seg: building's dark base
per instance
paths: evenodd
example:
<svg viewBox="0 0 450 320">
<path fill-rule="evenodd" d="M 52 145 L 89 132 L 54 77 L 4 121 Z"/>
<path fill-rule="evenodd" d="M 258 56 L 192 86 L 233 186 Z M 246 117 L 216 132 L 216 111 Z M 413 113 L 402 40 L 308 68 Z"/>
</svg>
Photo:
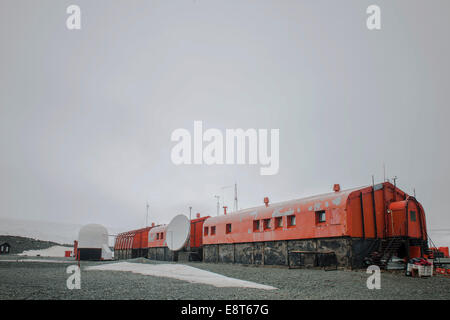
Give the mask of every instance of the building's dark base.
<svg viewBox="0 0 450 320">
<path fill-rule="evenodd" d="M 85 260 L 96 261 L 101 260 L 101 257 L 102 249 L 92 248 L 82 248 L 78 249 L 78 254 L 79 260 Z"/>
<path fill-rule="evenodd" d="M 191 248 L 191 251 L 189 252 L 185 250 L 176 251 L 176 252 L 170 250 L 166 247 L 157 247 L 153 248 L 138 249 L 118 250 L 114 250 L 114 260 L 130 259 L 134 258 L 143 257 L 153 260 L 166 261 L 202 261 L 203 254 L 202 253 L 202 248 Z"/>
<path fill-rule="evenodd" d="M 203 246 L 203 261 L 215 263 L 234 263 L 250 265 L 279 265 L 293 267 L 299 266 L 310 267 L 315 267 L 320 266 L 325 267 L 335 263 L 340 267 L 356 269 L 365 267 L 364 259 L 378 246 L 380 240 L 374 239 L 368 239 L 344 237 L 337 238 L 324 238 L 262 242 L 209 245 Z M 302 253 L 294 255 L 293 251 L 311 252 L 318 253 L 313 255 L 303 254 Z M 404 250 L 400 254 L 407 255 L 407 239 L 405 239 Z M 335 257 L 327 254 L 320 254 L 327 252 L 334 252 Z M 413 240 L 409 240 L 410 245 Z"/>
<path fill-rule="evenodd" d="M 132 259 L 142 257 L 147 257 L 148 253 L 148 248 L 143 248 L 145 249 L 135 249 L 119 250 L 115 250 L 114 253 L 114 258 L 115 260 Z"/>
<path fill-rule="evenodd" d="M 323 238 L 261 242 L 228 244 L 206 245 L 201 248 L 191 248 L 190 252 L 184 251 L 172 251 L 165 247 L 127 250 L 115 250 L 115 259 L 127 259 L 139 257 L 145 257 L 153 260 L 168 261 L 202 261 L 211 263 L 233 263 L 249 265 L 277 265 L 293 267 L 303 266 L 308 267 L 325 267 L 336 264 L 340 267 L 355 269 L 366 267 L 365 258 L 369 256 L 372 251 L 377 250 L 381 240 L 370 238 L 361 238 L 339 237 L 337 238 Z M 402 246 L 397 254 L 400 258 L 407 257 L 408 246 L 419 245 L 425 249 L 427 245 L 426 241 L 415 239 L 404 238 Z M 301 251 L 306 253 L 294 255 L 292 251 Z M 334 255 L 325 254 L 333 251 Z M 307 254 L 311 252 L 317 254 Z"/>
<path fill-rule="evenodd" d="M 148 253 L 147 258 L 148 258 L 152 260 L 169 261 L 178 261 L 178 253 L 176 250 L 175 252 L 166 247 L 158 247 L 154 248 L 148 248 Z"/>
<path fill-rule="evenodd" d="M 309 257 L 296 259 L 289 253 L 293 251 L 318 252 L 334 252 L 339 266 L 351 264 L 351 238 L 326 238 L 322 239 L 290 240 L 262 242 L 244 243 L 209 245 L 203 247 L 203 262 L 228 263 L 235 263 L 251 265 L 251 264 L 260 265 L 274 265 L 295 266 L 299 264 L 306 266 L 312 266 L 316 260 L 316 257 Z"/>
</svg>

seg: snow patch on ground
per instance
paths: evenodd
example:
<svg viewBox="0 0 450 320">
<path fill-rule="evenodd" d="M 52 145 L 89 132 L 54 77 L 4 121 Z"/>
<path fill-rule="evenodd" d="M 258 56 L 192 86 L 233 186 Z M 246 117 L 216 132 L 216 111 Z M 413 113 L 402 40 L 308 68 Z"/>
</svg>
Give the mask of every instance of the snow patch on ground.
<svg viewBox="0 0 450 320">
<path fill-rule="evenodd" d="M 36 250 L 27 250 L 19 254 L 21 256 L 32 256 L 51 257 L 64 257 L 65 255 L 65 251 L 72 251 L 73 253 L 73 248 L 71 247 L 58 246 L 54 246 L 46 249 Z"/>
<path fill-rule="evenodd" d="M 83 269 L 88 270 L 117 271 L 126 271 L 146 275 L 161 277 L 172 278 L 193 283 L 197 283 L 206 284 L 218 287 L 234 287 L 251 288 L 269 290 L 273 290 L 277 288 L 248 281 L 227 277 L 223 275 L 203 270 L 189 266 L 180 264 L 146 264 L 140 263 L 121 262 L 117 263 L 103 264 L 102 265 L 87 267 Z"/>
</svg>

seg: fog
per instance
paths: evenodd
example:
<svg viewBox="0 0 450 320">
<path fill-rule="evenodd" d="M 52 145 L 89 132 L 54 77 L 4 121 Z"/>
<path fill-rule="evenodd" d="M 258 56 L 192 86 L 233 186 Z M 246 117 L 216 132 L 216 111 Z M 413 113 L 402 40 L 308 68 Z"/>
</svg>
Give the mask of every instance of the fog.
<svg viewBox="0 0 450 320">
<path fill-rule="evenodd" d="M 166 223 L 177 214 L 189 214 L 189 208 L 204 215 L 216 215 L 216 194 L 221 196 L 221 206 L 233 207 L 233 185 L 237 182 L 239 208 L 261 205 L 265 196 L 274 202 L 332 191 L 333 184 L 339 183 L 343 189 L 371 184 L 371 175 L 377 183 L 383 180 L 385 163 L 387 178 L 398 177 L 397 185 L 409 194 L 415 191 L 426 212 L 429 229 L 450 229 L 450 216 L 446 207 L 450 177 L 448 106 L 450 55 L 450 1 L 203 1 L 75 1 L 81 8 L 81 30 L 68 30 L 66 9 L 73 1 L 4 1 L 0 2 L 0 175 L 0 218 L 75 224 L 100 223 L 122 231 L 145 226 L 147 201 L 149 205 L 149 222 Z M 274 175 L 260 175 L 260 165 L 175 165 L 171 160 L 172 132 L 181 127 L 193 132 L 194 121 L 203 121 L 203 129 L 279 129 L 279 172 Z M 366 7 L 374 2 L 381 7 L 382 30 L 369 31 L 366 26 Z"/>
</svg>

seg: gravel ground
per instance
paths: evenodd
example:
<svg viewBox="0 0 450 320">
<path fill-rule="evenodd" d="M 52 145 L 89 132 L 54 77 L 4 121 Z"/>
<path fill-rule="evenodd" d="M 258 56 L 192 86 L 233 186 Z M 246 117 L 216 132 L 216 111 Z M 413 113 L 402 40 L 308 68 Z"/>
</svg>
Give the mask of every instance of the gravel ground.
<svg viewBox="0 0 450 320">
<path fill-rule="evenodd" d="M 439 276 L 428 278 L 409 278 L 400 273 L 383 272 L 381 276 L 381 290 L 369 290 L 366 286 L 366 281 L 369 275 L 362 271 L 326 271 L 314 269 L 294 269 L 217 264 L 199 263 L 187 263 L 188 265 L 239 279 L 251 281 L 276 287 L 278 290 L 266 290 L 242 288 L 222 288 L 201 284 L 193 284 L 179 280 L 135 274 L 128 272 L 100 271 L 83 271 L 84 266 L 97 265 L 104 262 L 82 262 L 81 283 L 81 290 L 67 290 L 66 283 L 68 276 L 66 269 L 69 263 L 25 262 L 1 262 L 6 259 L 24 259 L 13 255 L 0 257 L 0 299 L 215 299 L 281 299 L 285 300 L 302 299 L 450 299 L 450 278 Z M 126 261 L 145 263 L 162 263 L 141 259 L 135 259 Z M 61 261 L 71 261 L 66 258 L 60 258 Z"/>
</svg>

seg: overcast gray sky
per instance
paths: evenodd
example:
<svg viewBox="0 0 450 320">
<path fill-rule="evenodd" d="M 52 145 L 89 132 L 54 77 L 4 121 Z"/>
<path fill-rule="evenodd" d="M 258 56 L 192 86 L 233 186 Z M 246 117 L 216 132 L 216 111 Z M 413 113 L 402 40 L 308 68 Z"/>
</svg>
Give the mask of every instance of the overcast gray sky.
<svg viewBox="0 0 450 320">
<path fill-rule="evenodd" d="M 144 226 L 146 201 L 150 203 L 150 221 L 167 222 L 178 213 L 188 214 L 188 205 L 204 214 L 215 214 L 215 194 L 222 195 L 221 187 L 238 182 L 240 208 L 262 204 L 265 195 L 275 202 L 330 191 L 335 182 L 346 188 L 370 184 L 372 173 L 379 183 L 383 176 L 382 164 L 386 163 L 388 177 L 398 175 L 398 186 L 410 194 L 416 187 L 417 197 L 425 206 L 429 228 L 450 228 L 450 215 L 446 204 L 450 191 L 449 127 L 450 21 L 450 1 L 306 1 L 161 1 L 17 1 L 1 0 L 0 5 L 0 173 L 0 216 L 4 217 L 84 224 L 94 222 L 125 229 Z M 193 120 L 202 120 L 205 128 L 280 128 L 280 170 L 276 176 L 260 176 L 258 166 L 175 166 L 170 159 L 172 131 L 178 128 L 193 129 Z M 369 31 L 366 27 L 366 7 L 374 3 L 381 7 L 381 30 Z M 71 3 L 81 6 L 81 30 L 68 30 L 66 9 Z M 232 189 L 225 189 L 225 203 L 232 207 Z"/>
</svg>

